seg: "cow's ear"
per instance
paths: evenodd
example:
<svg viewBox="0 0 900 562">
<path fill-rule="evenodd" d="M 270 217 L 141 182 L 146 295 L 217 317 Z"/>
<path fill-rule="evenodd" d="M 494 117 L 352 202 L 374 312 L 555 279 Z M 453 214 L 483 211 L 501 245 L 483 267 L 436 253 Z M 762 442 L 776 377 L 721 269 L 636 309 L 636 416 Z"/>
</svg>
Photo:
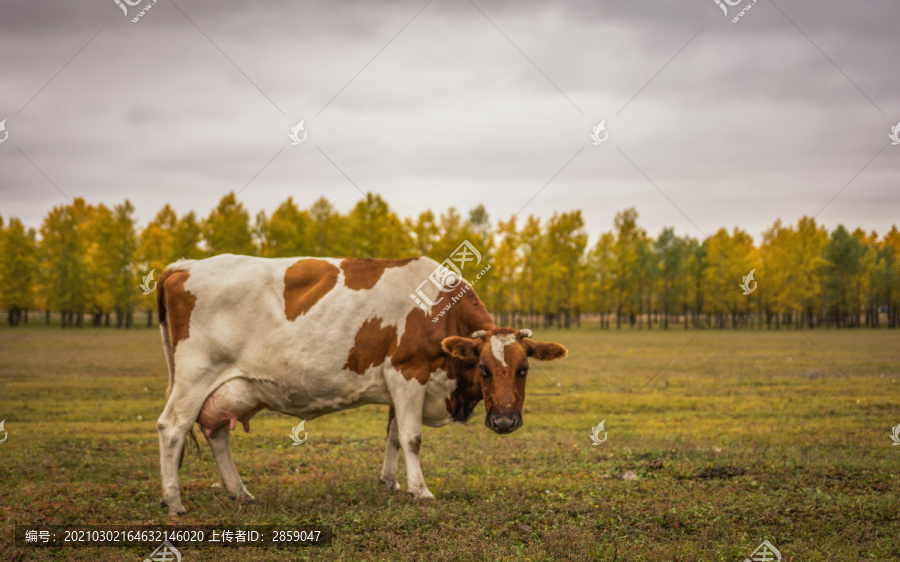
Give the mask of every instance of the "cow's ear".
<svg viewBox="0 0 900 562">
<path fill-rule="evenodd" d="M 527 339 L 523 339 L 522 341 L 526 348 L 528 356 L 538 360 L 553 360 L 563 358 L 567 356 L 567 349 L 560 344 L 547 342 L 537 342 Z"/>
<path fill-rule="evenodd" d="M 456 336 L 443 339 L 441 345 L 443 351 L 453 357 L 464 361 L 473 364 L 477 362 L 479 357 L 478 348 L 482 341 L 481 339 L 474 339 Z"/>
</svg>

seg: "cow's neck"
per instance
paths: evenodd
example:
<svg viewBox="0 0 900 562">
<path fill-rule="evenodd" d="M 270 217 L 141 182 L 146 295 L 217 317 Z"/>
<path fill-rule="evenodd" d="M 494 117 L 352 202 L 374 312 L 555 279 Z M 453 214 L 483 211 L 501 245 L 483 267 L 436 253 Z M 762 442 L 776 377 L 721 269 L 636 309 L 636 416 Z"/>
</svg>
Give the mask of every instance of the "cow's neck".
<svg viewBox="0 0 900 562">
<path fill-rule="evenodd" d="M 449 311 L 448 325 L 452 327 L 453 333 L 447 335 L 470 337 L 473 332 L 480 330 L 488 331 L 497 328 L 494 320 L 474 290 L 471 287 Z"/>
<path fill-rule="evenodd" d="M 483 394 L 477 369 L 458 360 L 444 355 L 444 369 L 450 378 L 456 381 L 457 385 L 447 403 L 447 410 L 455 421 L 466 421 L 471 415 L 475 407 L 483 398 Z M 492 317 L 473 289 L 470 288 L 450 310 L 446 324 L 446 331 L 441 337 L 459 336 L 470 337 L 473 332 L 480 330 L 491 330 L 497 327 Z"/>
</svg>

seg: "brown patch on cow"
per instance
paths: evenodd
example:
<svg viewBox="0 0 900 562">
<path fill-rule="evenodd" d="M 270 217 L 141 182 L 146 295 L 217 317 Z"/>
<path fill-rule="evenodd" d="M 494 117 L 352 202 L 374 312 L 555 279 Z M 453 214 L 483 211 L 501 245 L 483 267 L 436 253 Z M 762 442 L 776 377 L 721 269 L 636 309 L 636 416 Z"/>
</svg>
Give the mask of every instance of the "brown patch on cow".
<svg viewBox="0 0 900 562">
<path fill-rule="evenodd" d="M 159 290 L 158 301 L 158 313 L 161 321 L 168 324 L 172 341 L 172 351 L 175 351 L 179 342 L 188 338 L 190 334 L 190 318 L 196 302 L 196 297 L 185 288 L 185 284 L 189 277 L 189 271 L 165 270 L 160 276 L 158 283 Z"/>
<path fill-rule="evenodd" d="M 344 283 L 349 288 L 353 290 L 363 290 L 373 288 L 381 278 L 387 268 L 400 267 L 405 265 L 416 258 L 407 258 L 399 260 L 364 258 L 347 258 L 342 261 L 340 266 L 344 273 L 345 277 Z"/>
<path fill-rule="evenodd" d="M 393 438 L 391 441 L 391 443 L 394 449 L 400 449 L 400 445 L 401 446 L 399 438 Z"/>
<path fill-rule="evenodd" d="M 407 380 L 415 379 L 422 384 L 426 384 L 431 372 L 444 364 L 445 358 L 442 354 L 440 346 L 440 339 L 436 339 L 437 334 L 440 330 L 418 309 L 414 309 L 407 315 L 404 333 L 391 357 L 393 366 L 399 370 L 403 377 Z"/>
<path fill-rule="evenodd" d="M 381 326 L 381 319 L 373 318 L 366 321 L 356 334 L 354 345 L 351 349 L 346 362 L 343 368 L 363 375 L 369 367 L 382 364 L 386 358 L 393 353 L 397 346 L 397 332 L 395 326 Z"/>
<path fill-rule="evenodd" d="M 293 321 L 298 317 L 306 313 L 336 285 L 339 274 L 339 269 L 327 261 L 316 259 L 302 259 L 291 265 L 285 272 L 284 278 L 285 288 L 284 292 L 285 308 L 285 314 L 288 320 Z"/>
<path fill-rule="evenodd" d="M 419 455 L 421 447 L 422 438 L 420 434 L 413 439 L 408 442 L 409 449 L 411 453 L 415 455 Z"/>
</svg>

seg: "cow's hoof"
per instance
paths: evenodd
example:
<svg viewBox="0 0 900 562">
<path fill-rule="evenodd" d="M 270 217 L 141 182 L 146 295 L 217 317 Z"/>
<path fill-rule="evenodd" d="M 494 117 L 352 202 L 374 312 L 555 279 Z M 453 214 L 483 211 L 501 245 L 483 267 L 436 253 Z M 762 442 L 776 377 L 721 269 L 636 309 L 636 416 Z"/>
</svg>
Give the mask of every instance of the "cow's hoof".
<svg viewBox="0 0 900 562">
<path fill-rule="evenodd" d="M 243 490 L 241 494 L 235 498 L 239 501 L 243 503 L 256 503 L 256 498 L 249 491 Z"/>
<path fill-rule="evenodd" d="M 160 499 L 160 507 L 164 508 L 168 507 L 169 515 L 182 515 L 187 513 L 186 509 L 183 506 L 180 501 L 170 504 L 164 499 Z"/>
<path fill-rule="evenodd" d="M 408 491 L 407 494 L 415 501 L 425 503 L 432 502 L 436 499 L 434 496 L 429 490 L 426 489 L 422 490 L 418 490 Z"/>
<path fill-rule="evenodd" d="M 384 478 L 380 478 L 378 483 L 385 488 L 387 492 L 391 493 L 396 492 L 401 490 L 401 486 L 396 480 L 392 481 L 388 480 Z"/>
<path fill-rule="evenodd" d="M 183 515 L 187 513 L 186 509 L 180 504 L 168 505 L 169 511 L 169 516 L 179 516 Z"/>
</svg>

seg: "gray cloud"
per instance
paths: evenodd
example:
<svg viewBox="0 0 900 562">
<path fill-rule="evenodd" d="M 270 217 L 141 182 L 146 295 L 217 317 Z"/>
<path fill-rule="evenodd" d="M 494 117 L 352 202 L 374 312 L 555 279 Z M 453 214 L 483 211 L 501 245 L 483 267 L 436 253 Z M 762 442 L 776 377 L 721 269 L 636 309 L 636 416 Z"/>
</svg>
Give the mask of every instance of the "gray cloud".
<svg viewBox="0 0 900 562">
<path fill-rule="evenodd" d="M 898 217 L 900 148 L 889 146 L 887 132 L 900 118 L 900 79 L 889 59 L 900 45 L 895 28 L 900 8 L 888 0 L 856 5 L 838 1 L 760 2 L 735 25 L 712 3 L 489 2 L 460 0 L 424 2 L 267 3 L 178 1 L 156 3 L 136 25 L 125 18 L 112 0 L 84 5 L 68 2 L 21 4 L 3 0 L 0 7 L 0 119 L 6 118 L 10 139 L 0 147 L 0 213 L 37 226 L 50 208 L 67 201 L 19 151 L 23 150 L 66 195 L 111 204 L 130 198 L 144 223 L 165 203 L 205 215 L 226 192 L 246 187 L 239 197 L 252 212 L 271 210 L 289 195 L 305 206 L 323 194 L 345 211 L 362 196 L 341 171 L 362 190 L 380 192 L 402 216 L 453 206 L 465 210 L 483 202 L 496 221 L 516 212 L 559 172 L 522 212 L 548 218 L 553 212 L 582 208 L 592 235 L 610 228 L 616 210 L 637 206 L 643 225 L 653 234 L 667 224 L 693 236 L 739 225 L 756 237 L 778 217 L 788 222 L 818 212 L 881 148 L 886 147 L 819 216 L 831 228 L 840 222 L 884 233 Z M 288 127 L 305 117 L 310 140 L 299 146 L 288 146 Z M 593 147 L 588 138 L 591 126 L 606 117 L 610 141 Z M 50 79 L 101 27 L 103 31 L 49 83 Z"/>
</svg>

